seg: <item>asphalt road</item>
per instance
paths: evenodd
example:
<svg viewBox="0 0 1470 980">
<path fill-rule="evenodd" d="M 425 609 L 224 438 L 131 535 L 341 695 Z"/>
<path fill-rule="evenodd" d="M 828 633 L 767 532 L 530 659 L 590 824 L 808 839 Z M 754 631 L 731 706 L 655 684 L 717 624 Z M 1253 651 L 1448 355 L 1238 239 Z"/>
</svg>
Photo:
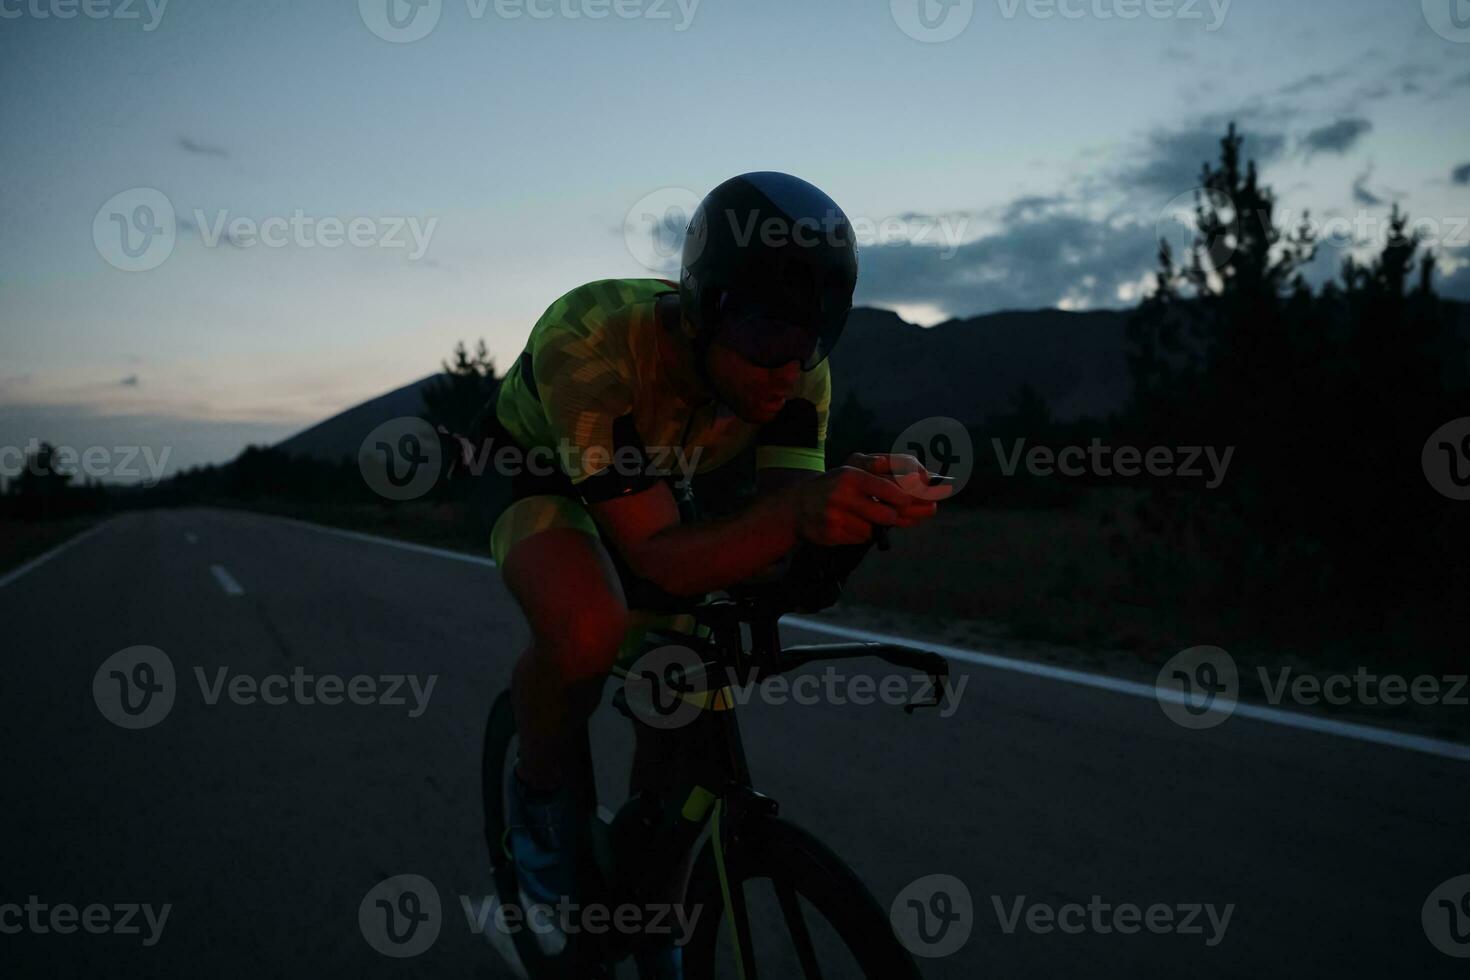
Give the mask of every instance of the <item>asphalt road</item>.
<svg viewBox="0 0 1470 980">
<path fill-rule="evenodd" d="M 459 898 L 487 891 L 477 800 L 479 740 L 488 704 L 505 683 L 526 629 L 493 568 L 241 513 L 191 510 L 128 514 L 0 588 L 4 638 L 4 857 L 0 864 L 0 974 L 7 976 L 510 976 L 467 923 Z M 1464 977 L 1469 964 L 1432 946 L 1420 913 L 1435 886 L 1470 871 L 1470 763 L 1237 718 L 1205 732 L 1182 729 L 1146 699 L 957 662 L 967 686 L 950 718 L 878 704 L 750 704 L 741 716 L 758 786 L 851 862 L 886 908 L 914 879 L 941 873 L 961 880 L 973 899 L 971 934 L 954 954 L 920 961 L 926 977 Z M 392 959 L 374 950 L 359 923 L 359 905 L 382 879 L 407 873 L 429 879 L 443 903 L 436 938 L 420 955 Z M 159 709 L 162 693 L 138 716 L 119 714 L 113 670 L 135 681 L 150 678 L 109 657 L 141 644 L 164 652 L 176 673 L 171 708 L 148 727 L 121 728 L 103 710 L 130 724 Z M 339 704 L 290 690 L 297 673 L 344 679 Z M 609 759 L 623 751 L 625 722 L 605 711 L 594 730 Z M 1119 906 L 1154 910 L 1155 929 L 1117 930 Z M 815 643 L 824 637 L 791 629 L 789 639 Z M 1045 929 L 1049 908 L 1071 927 Z M 281 705 L 246 696 L 258 686 Z"/>
</svg>

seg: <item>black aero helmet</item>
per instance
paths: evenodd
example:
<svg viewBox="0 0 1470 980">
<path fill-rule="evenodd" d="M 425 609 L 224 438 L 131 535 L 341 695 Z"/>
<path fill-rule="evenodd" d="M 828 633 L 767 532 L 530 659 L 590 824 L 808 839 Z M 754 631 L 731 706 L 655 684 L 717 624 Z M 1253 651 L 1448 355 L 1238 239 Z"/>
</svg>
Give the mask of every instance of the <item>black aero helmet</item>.
<svg viewBox="0 0 1470 980">
<path fill-rule="evenodd" d="M 717 338 L 757 365 L 775 368 L 796 359 L 805 371 L 814 368 L 828 355 L 841 334 L 850 309 L 858 271 L 855 236 L 848 218 L 829 196 L 810 183 L 785 173 L 765 171 L 739 175 L 720 184 L 697 206 L 686 232 L 679 288 L 683 313 L 701 344 Z"/>
</svg>

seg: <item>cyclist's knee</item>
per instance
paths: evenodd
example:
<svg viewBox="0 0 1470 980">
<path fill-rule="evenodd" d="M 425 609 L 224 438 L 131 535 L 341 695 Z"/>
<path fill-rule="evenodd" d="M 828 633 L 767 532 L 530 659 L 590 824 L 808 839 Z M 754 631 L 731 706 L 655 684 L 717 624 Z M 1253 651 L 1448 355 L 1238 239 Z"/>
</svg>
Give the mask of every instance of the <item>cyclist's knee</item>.
<svg viewBox="0 0 1470 980">
<path fill-rule="evenodd" d="M 614 597 L 608 596 L 599 601 L 589 601 L 578 604 L 536 632 L 536 646 L 541 654 L 550 658 L 564 682 L 571 683 L 603 676 L 611 670 L 627 626 L 628 612 Z"/>
</svg>

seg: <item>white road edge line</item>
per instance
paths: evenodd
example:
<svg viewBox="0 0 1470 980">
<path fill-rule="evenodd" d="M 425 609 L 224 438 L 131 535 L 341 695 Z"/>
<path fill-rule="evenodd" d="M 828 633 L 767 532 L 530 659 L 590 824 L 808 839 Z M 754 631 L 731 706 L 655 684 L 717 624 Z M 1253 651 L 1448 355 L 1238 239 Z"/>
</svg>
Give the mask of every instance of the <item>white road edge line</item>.
<svg viewBox="0 0 1470 980">
<path fill-rule="evenodd" d="M 70 538 L 0 577 L 0 588 L 5 587 L 22 576 L 76 545 L 98 533 L 115 518 L 107 518 L 96 525 Z"/>
<path fill-rule="evenodd" d="M 1187 700 L 1182 692 L 1158 688 L 1146 683 L 1004 657 L 942 644 L 930 643 L 827 623 L 805 617 L 788 615 L 782 618 L 781 624 L 850 639 L 889 643 L 938 653 L 947 658 L 990 668 L 1153 700 L 1163 700 L 1183 704 Z M 1276 725 L 1393 747 L 1460 761 L 1470 761 L 1470 745 L 1404 733 L 1246 702 L 1223 700 L 1217 706 L 1219 711 Z"/>
<path fill-rule="evenodd" d="M 497 567 L 493 559 L 482 556 L 403 541 L 380 536 L 317 524 L 293 518 L 266 514 L 257 515 L 308 529 L 364 542 L 385 545 L 400 549 L 490 567 Z"/>
<path fill-rule="evenodd" d="M 245 591 L 227 570 L 221 564 L 212 564 L 209 569 L 227 596 L 233 596 L 243 595 Z"/>
<path fill-rule="evenodd" d="M 1182 693 L 1166 690 L 1160 692 L 1154 685 L 1001 656 L 967 649 L 822 622 L 808 617 L 788 615 L 782 618 L 782 625 L 850 639 L 889 643 L 938 653 L 948 658 L 981 666 L 1151 700 L 1163 699 L 1183 703 Z M 1233 714 L 1257 721 L 1461 761 L 1470 761 L 1470 745 L 1331 719 L 1245 702 L 1234 703 Z M 291 518 L 262 515 L 309 529 L 362 541 L 495 568 L 495 562 L 489 558 L 320 525 Z M 1220 702 L 1222 711 L 1230 707 L 1228 700 Z"/>
</svg>

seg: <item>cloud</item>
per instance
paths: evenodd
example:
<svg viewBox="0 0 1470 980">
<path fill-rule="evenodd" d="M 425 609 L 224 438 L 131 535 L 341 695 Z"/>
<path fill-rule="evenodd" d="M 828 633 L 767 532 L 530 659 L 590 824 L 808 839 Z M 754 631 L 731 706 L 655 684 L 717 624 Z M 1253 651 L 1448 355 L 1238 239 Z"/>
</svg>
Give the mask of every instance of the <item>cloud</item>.
<svg viewBox="0 0 1470 980">
<path fill-rule="evenodd" d="M 1376 206 L 1385 203 L 1383 199 L 1367 189 L 1366 184 L 1372 174 L 1371 167 L 1352 182 L 1352 195 L 1355 203 L 1365 206 Z"/>
<path fill-rule="evenodd" d="M 1186 128 L 1171 131 L 1157 130 L 1147 136 L 1145 145 L 1139 152 L 1140 161 L 1125 170 L 1119 179 L 1122 184 L 1137 190 L 1166 192 L 1171 196 L 1198 185 L 1201 168 L 1206 161 L 1213 165 L 1219 161 L 1221 140 L 1234 114 L 1207 117 Z M 1280 157 L 1287 142 L 1283 135 L 1257 127 L 1242 126 L 1237 128 L 1244 139 L 1242 154 L 1262 165 Z"/>
<path fill-rule="evenodd" d="M 1440 297 L 1470 302 L 1470 248 L 1440 250 L 1445 254 L 1441 254 L 1441 265 L 1437 271 L 1435 287 Z M 1444 270 L 1449 263 L 1455 266 L 1454 272 L 1447 274 Z M 1451 261 L 1443 262 L 1447 257 Z"/>
<path fill-rule="evenodd" d="M 1301 144 L 1308 156 L 1318 153 L 1335 153 L 1339 155 L 1345 154 L 1357 144 L 1372 128 L 1372 124 L 1366 119 L 1360 117 L 1340 119 L 1330 124 L 1309 131 L 1301 140 Z"/>
<path fill-rule="evenodd" d="M 1455 168 L 1452 172 L 1451 178 L 1454 183 L 1462 185 L 1470 184 L 1470 163 L 1465 163 Z"/>
<path fill-rule="evenodd" d="M 176 225 L 180 231 L 204 234 L 208 231 L 202 228 L 190 217 L 179 213 L 176 217 Z M 228 227 L 224 227 L 218 234 L 218 240 L 227 245 L 237 248 L 245 248 L 232 234 Z"/>
<path fill-rule="evenodd" d="M 187 152 L 199 155 L 223 158 L 229 158 L 230 154 L 228 150 L 218 146 L 196 141 L 185 136 L 180 136 L 178 142 L 180 147 Z"/>
<path fill-rule="evenodd" d="M 1277 95 L 1295 95 L 1329 86 L 1346 75 L 1343 70 L 1329 73 L 1316 72 L 1302 77 L 1275 91 Z"/>
<path fill-rule="evenodd" d="M 881 305 L 932 304 L 957 317 L 999 310 L 1052 307 L 1064 302 L 1076 309 L 1127 305 L 1118 297 L 1119 288 L 1137 283 L 1153 270 L 1158 246 L 1154 225 L 1117 217 L 1096 219 L 1072 211 L 1058 199 L 1024 198 L 1006 207 L 998 231 L 950 250 L 906 243 L 872 246 L 864 250 L 859 284 L 860 302 Z"/>
</svg>

